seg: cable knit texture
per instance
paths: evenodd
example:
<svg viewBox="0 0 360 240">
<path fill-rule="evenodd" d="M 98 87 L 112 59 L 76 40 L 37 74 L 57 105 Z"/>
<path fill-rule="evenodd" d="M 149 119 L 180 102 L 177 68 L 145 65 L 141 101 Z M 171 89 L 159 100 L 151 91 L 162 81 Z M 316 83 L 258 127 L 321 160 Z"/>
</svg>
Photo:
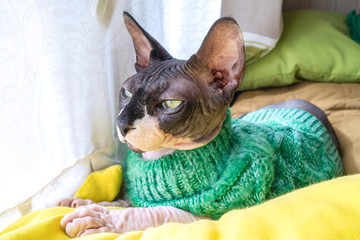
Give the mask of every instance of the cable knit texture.
<svg viewBox="0 0 360 240">
<path fill-rule="evenodd" d="M 240 119 L 231 119 L 230 109 L 228 110 L 226 119 L 218 136 L 208 144 L 196 149 L 184 151 L 176 151 L 171 155 L 167 155 L 155 160 L 144 160 L 140 154 L 129 152 L 127 163 L 126 177 L 128 189 L 128 196 L 135 207 L 172 206 L 189 211 L 198 216 L 209 216 L 217 219 L 227 211 L 238 208 L 245 208 L 305 186 L 342 175 L 343 170 L 340 157 L 324 126 L 316 117 L 300 109 L 269 109 L 255 111 Z"/>
</svg>

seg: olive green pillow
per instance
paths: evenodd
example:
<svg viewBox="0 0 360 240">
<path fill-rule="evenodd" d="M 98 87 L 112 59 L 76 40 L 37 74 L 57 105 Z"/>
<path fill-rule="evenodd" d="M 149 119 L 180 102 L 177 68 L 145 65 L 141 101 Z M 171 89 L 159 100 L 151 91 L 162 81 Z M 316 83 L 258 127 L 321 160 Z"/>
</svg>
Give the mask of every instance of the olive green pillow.
<svg viewBox="0 0 360 240">
<path fill-rule="evenodd" d="M 256 89 L 264 87 L 285 86 L 300 81 L 303 79 L 315 81 L 332 82 L 360 82 L 360 45 L 350 38 L 350 32 L 346 22 L 346 16 L 338 13 L 313 10 L 302 10 L 284 13 L 284 27 L 282 35 L 275 48 L 268 54 L 256 62 L 247 66 L 246 73 L 242 84 L 238 90 Z"/>
</svg>

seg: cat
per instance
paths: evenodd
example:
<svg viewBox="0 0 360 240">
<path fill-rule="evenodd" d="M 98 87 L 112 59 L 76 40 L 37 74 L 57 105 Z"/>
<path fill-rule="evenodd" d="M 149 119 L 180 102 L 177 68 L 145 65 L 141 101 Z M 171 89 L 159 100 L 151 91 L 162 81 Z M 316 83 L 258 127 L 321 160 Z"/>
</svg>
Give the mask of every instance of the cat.
<svg viewBox="0 0 360 240">
<path fill-rule="evenodd" d="M 130 150 L 125 173 L 129 199 L 121 200 L 110 203 L 104 202 L 94 204 L 91 200 L 72 198 L 61 200 L 58 205 L 77 207 L 77 210 L 67 215 L 62 219 L 61 224 L 69 236 L 76 237 L 106 231 L 121 233 L 158 226 L 167 222 L 190 222 L 202 219 L 217 219 L 230 210 L 254 205 L 296 189 L 317 182 L 340 176 L 342 172 L 339 143 L 327 117 L 319 108 L 304 100 L 293 100 L 269 106 L 248 114 L 239 119 L 231 119 L 229 106 L 245 74 L 245 58 L 244 41 L 240 27 L 235 20 L 229 17 L 220 18 L 213 24 L 196 54 L 192 55 L 189 60 L 175 59 L 127 13 L 124 13 L 124 22 L 132 38 L 136 54 L 135 70 L 138 72 L 125 81 L 120 91 L 120 112 L 117 119 L 117 128 L 120 141 L 127 144 Z M 101 206 L 119 206 L 127 208 L 121 210 L 107 209 Z"/>
</svg>

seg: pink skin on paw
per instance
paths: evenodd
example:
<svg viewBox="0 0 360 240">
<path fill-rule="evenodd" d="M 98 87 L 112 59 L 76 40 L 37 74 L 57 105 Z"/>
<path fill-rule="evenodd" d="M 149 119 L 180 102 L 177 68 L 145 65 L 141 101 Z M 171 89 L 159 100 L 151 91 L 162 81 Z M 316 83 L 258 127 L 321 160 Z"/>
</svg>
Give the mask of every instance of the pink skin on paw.
<svg viewBox="0 0 360 240">
<path fill-rule="evenodd" d="M 117 220 L 118 218 L 112 214 L 112 211 L 97 205 L 90 205 L 77 208 L 74 212 L 67 214 L 61 221 L 61 225 L 65 230 L 66 234 L 70 237 L 76 237 L 85 236 L 91 234 L 103 232 L 119 232 L 119 228 L 121 225 Z"/>
<path fill-rule="evenodd" d="M 105 232 L 126 233 L 124 232 L 145 230 L 146 228 L 159 226 L 168 222 L 178 222 L 187 223 L 202 219 L 194 217 L 191 213 L 172 207 L 167 207 L 161 206 L 149 208 L 137 208 L 115 209 L 107 209 L 97 205 L 90 205 L 77 208 L 74 212 L 67 214 L 61 221 L 61 225 L 65 230 L 66 234 L 71 237 L 78 237 L 96 233 Z"/>
<path fill-rule="evenodd" d="M 87 199 L 81 199 L 77 197 L 70 197 L 72 198 L 68 198 L 62 199 L 62 200 L 58 202 L 57 206 L 66 207 L 76 208 L 81 206 L 92 205 L 90 204 L 95 204 L 95 202 L 91 200 Z"/>
</svg>

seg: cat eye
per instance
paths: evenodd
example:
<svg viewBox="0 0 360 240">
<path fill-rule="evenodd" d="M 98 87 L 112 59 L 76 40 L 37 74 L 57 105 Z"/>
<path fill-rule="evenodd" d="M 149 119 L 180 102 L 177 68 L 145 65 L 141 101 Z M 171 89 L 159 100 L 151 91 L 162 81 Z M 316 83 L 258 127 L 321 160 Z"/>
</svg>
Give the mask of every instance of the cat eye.
<svg viewBox="0 0 360 240">
<path fill-rule="evenodd" d="M 127 90 L 124 88 L 122 90 L 122 95 L 126 98 L 131 98 L 132 97 L 132 93 Z"/>
<path fill-rule="evenodd" d="M 174 109 L 179 106 L 184 102 L 180 100 L 166 100 L 162 102 L 162 106 L 166 109 Z"/>
</svg>

